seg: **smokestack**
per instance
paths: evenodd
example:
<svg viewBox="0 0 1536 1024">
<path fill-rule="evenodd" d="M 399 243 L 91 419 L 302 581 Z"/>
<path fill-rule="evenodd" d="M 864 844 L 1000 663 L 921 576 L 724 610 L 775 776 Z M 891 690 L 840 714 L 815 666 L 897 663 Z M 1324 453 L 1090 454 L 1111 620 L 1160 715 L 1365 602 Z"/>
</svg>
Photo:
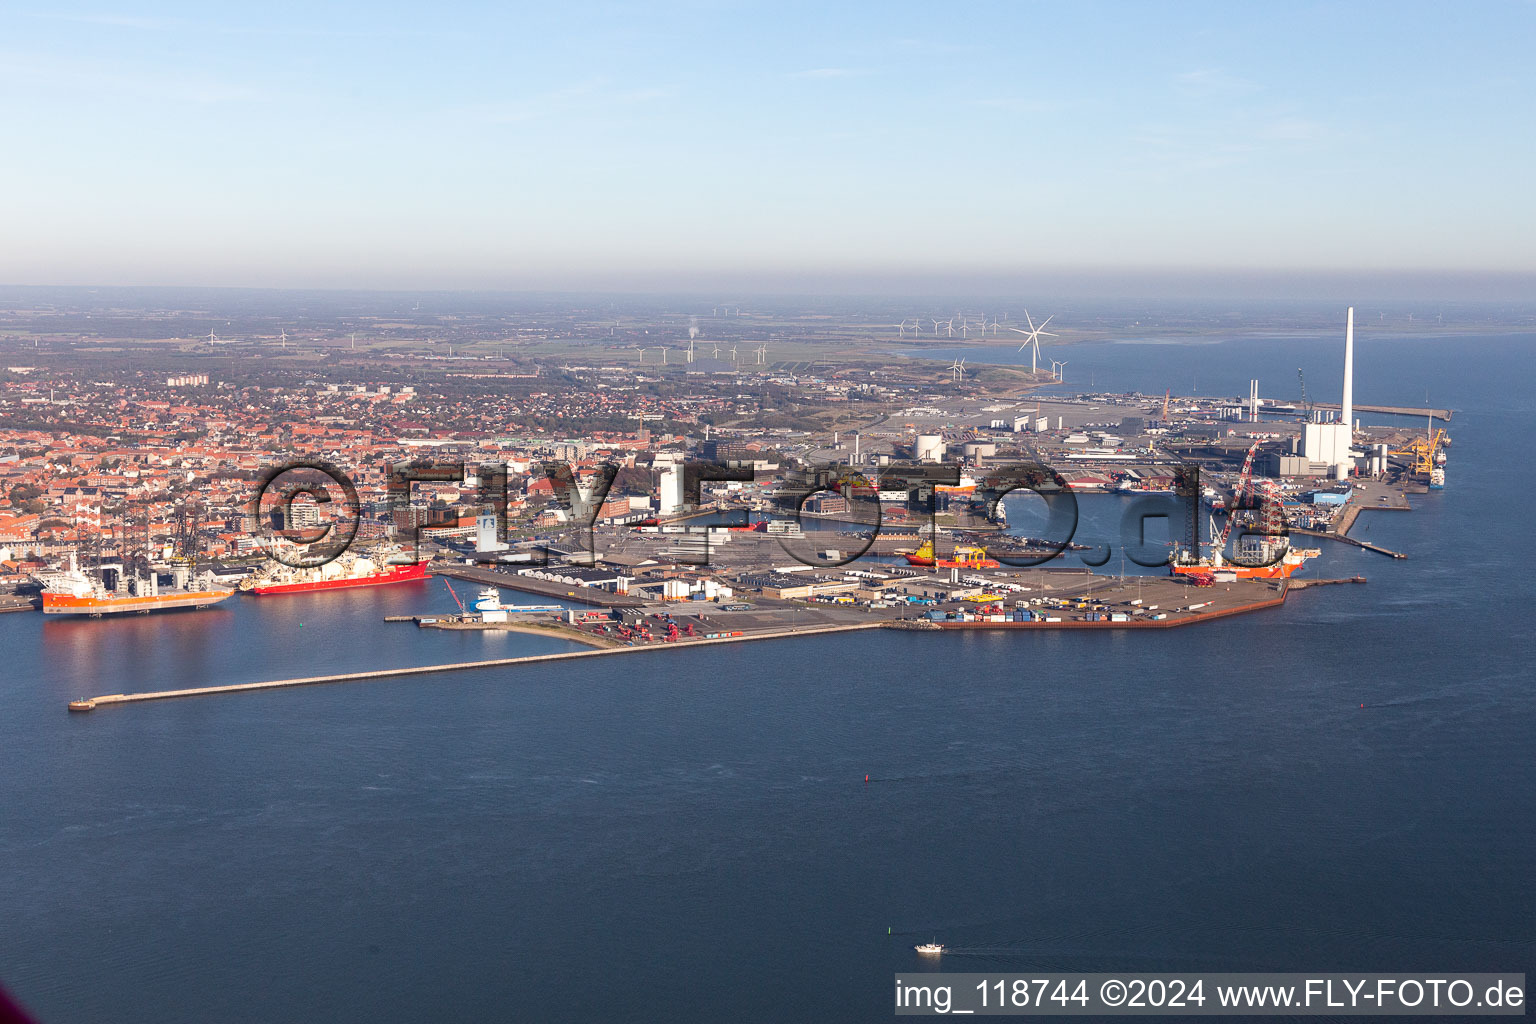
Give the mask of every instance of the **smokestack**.
<svg viewBox="0 0 1536 1024">
<path fill-rule="evenodd" d="M 1353 429 L 1353 344 L 1354 308 L 1349 306 L 1347 317 L 1346 339 L 1342 400 L 1342 420 L 1348 431 Z"/>
</svg>

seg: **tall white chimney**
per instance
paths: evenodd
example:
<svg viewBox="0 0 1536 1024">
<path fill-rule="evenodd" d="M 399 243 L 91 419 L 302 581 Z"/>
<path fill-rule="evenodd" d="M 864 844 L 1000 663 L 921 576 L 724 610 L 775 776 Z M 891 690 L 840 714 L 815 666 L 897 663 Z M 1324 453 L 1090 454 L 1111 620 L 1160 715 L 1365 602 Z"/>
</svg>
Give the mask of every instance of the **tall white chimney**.
<svg viewBox="0 0 1536 1024">
<path fill-rule="evenodd" d="M 1346 339 L 1344 366 L 1342 400 L 1342 421 L 1347 431 L 1353 431 L 1353 337 L 1354 315 L 1353 307 L 1349 307 L 1347 316 Z"/>
</svg>

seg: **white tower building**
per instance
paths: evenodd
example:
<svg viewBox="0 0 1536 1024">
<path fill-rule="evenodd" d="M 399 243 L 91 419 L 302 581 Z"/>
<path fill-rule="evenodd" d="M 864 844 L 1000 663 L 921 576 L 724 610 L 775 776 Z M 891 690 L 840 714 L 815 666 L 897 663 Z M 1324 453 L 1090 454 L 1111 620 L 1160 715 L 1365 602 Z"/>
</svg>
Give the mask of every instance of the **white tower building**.
<svg viewBox="0 0 1536 1024">
<path fill-rule="evenodd" d="M 684 476 L 682 467 L 675 463 L 669 463 L 662 468 L 660 474 L 659 501 L 659 516 L 669 516 L 682 513 L 684 504 Z"/>
<path fill-rule="evenodd" d="M 1328 424 L 1306 424 L 1303 429 L 1304 456 L 1311 462 L 1326 465 L 1333 476 L 1340 480 L 1346 480 L 1353 465 L 1351 452 L 1353 425 L 1353 306 L 1347 312 L 1344 367 L 1340 422 Z"/>
<path fill-rule="evenodd" d="M 476 518 L 476 553 L 484 553 L 502 551 L 507 549 L 508 545 L 500 541 L 498 535 L 498 517 L 494 511 L 481 511 Z"/>
</svg>

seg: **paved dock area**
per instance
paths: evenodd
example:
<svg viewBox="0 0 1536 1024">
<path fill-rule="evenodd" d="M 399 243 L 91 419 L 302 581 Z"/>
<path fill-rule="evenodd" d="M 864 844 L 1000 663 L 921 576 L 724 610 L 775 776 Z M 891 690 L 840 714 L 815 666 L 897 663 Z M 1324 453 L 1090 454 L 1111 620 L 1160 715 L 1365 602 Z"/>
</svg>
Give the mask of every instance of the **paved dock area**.
<svg viewBox="0 0 1536 1024">
<path fill-rule="evenodd" d="M 515 570 L 502 571 L 494 569 L 458 564 L 433 563 L 430 570 L 433 575 L 444 576 L 490 586 L 494 586 L 569 602 L 600 607 L 615 608 L 638 607 L 646 602 L 641 599 L 594 588 L 564 585 L 517 574 Z"/>
<path fill-rule="evenodd" d="M 1361 513 L 1369 511 L 1410 511 L 1411 506 L 1402 487 L 1370 479 L 1361 479 L 1353 482 L 1350 497 L 1328 531 L 1293 529 L 1291 533 L 1338 541 L 1386 555 L 1396 559 L 1406 558 L 1405 554 L 1349 535 Z"/>
<path fill-rule="evenodd" d="M 71 702 L 70 711 L 87 711 L 103 705 L 381 679 L 639 653 L 884 628 L 915 628 L 927 631 L 963 628 L 1093 629 L 1166 628 L 1275 607 L 1285 602 L 1288 588 L 1282 580 L 1241 579 L 1200 587 L 1184 576 L 1099 576 L 1088 572 L 1037 569 L 989 572 L 984 584 L 953 584 L 944 576 L 893 579 L 892 584 L 915 600 L 893 602 L 880 609 L 831 604 L 750 599 L 734 602 L 748 607 L 735 611 L 700 601 L 645 605 L 647 615 L 670 614 L 680 625 L 693 621 L 699 633 L 726 631 L 740 634 L 726 637 L 684 636 L 676 640 L 486 660 L 127 694 L 109 694 Z M 934 623 L 927 617 L 933 610 L 968 616 Z M 1031 621 L 1014 622 L 1013 609 L 1029 610 Z M 608 643 L 608 636 L 585 641 Z"/>
</svg>

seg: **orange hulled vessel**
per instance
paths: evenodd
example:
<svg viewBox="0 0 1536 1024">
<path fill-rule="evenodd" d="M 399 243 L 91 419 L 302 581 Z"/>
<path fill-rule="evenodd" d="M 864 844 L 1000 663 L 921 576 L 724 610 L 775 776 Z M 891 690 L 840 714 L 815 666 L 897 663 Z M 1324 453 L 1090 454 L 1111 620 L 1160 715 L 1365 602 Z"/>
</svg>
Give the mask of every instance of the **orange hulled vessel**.
<svg viewBox="0 0 1536 1024">
<path fill-rule="evenodd" d="M 1241 553 L 1245 560 L 1253 563 L 1266 562 L 1270 564 L 1239 564 L 1222 558 L 1222 549 L 1213 543 L 1211 555 L 1196 558 L 1191 556 L 1187 549 L 1178 549 L 1169 564 L 1172 574 L 1201 578 L 1214 578 L 1216 573 L 1230 573 L 1233 578 L 1287 579 L 1309 559 L 1320 556 L 1319 549 L 1298 549 L 1286 547 L 1280 553 L 1278 545 L 1272 545 L 1264 538 L 1251 536 L 1245 538 Z"/>
<path fill-rule="evenodd" d="M 125 577 L 120 564 L 104 565 L 91 572 L 79 569 L 72 554 L 67 568 L 38 576 L 42 584 L 42 610 L 44 614 L 87 616 L 158 612 L 179 609 L 202 609 L 229 599 L 235 591 L 214 584 L 211 573 L 195 574 L 186 566 L 173 566 L 167 574 L 151 567 L 146 575 Z M 164 575 L 172 577 L 168 587 L 161 582 Z M 115 585 L 109 588 L 105 583 L 109 573 Z"/>
<path fill-rule="evenodd" d="M 398 555 L 398 549 L 383 549 L 373 553 L 374 557 L 348 552 L 322 565 L 309 567 L 293 567 L 279 564 L 241 582 L 240 589 L 261 596 L 292 594 L 348 588 L 375 586 L 424 580 L 427 574 L 427 562 L 392 562 L 388 560 Z"/>
<path fill-rule="evenodd" d="M 1001 568 L 1001 563 L 994 559 L 988 558 L 984 548 L 968 546 L 956 546 L 951 559 L 936 559 L 932 542 L 926 540 L 917 550 L 904 556 L 908 563 L 915 566 L 942 568 L 981 569 Z"/>
</svg>

